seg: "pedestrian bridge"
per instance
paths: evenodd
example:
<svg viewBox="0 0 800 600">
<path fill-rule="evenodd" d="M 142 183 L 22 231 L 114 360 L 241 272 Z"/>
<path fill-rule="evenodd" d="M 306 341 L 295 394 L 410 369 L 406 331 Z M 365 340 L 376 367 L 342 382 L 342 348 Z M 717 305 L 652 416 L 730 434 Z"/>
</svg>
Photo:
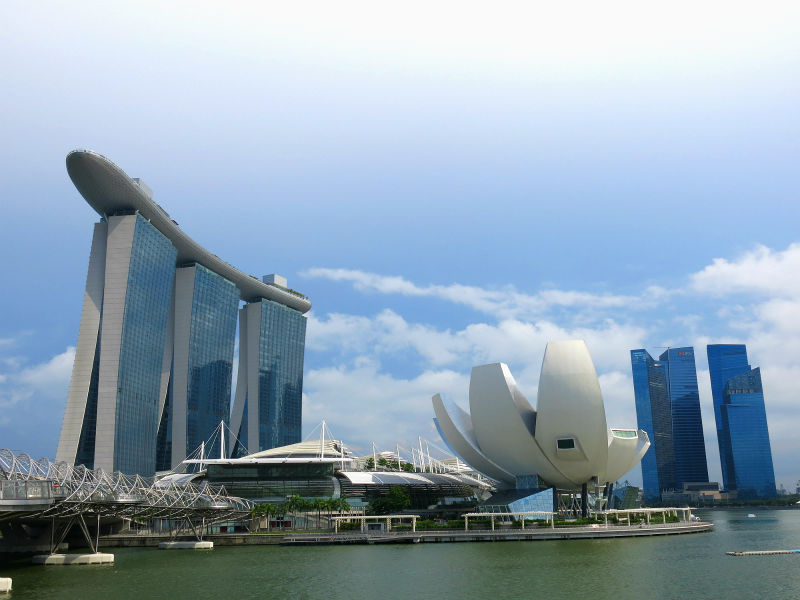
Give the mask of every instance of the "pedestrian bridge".
<svg viewBox="0 0 800 600">
<path fill-rule="evenodd" d="M 174 478 L 160 480 L 76 466 L 43 458 L 35 460 L 25 453 L 18 454 L 6 449 L 0 449 L 0 530 L 3 534 L 3 542 L 10 540 L 20 541 L 20 535 L 42 526 L 48 527 L 50 551 L 54 551 L 75 523 L 79 525 L 93 550 L 98 536 L 88 534 L 87 516 L 95 520 L 98 534 L 101 519 L 134 519 L 141 521 L 165 520 L 188 523 L 190 527 L 201 527 L 211 523 L 239 519 L 249 514 L 254 504 L 246 499 L 229 496 L 223 486 L 200 485 Z"/>
</svg>

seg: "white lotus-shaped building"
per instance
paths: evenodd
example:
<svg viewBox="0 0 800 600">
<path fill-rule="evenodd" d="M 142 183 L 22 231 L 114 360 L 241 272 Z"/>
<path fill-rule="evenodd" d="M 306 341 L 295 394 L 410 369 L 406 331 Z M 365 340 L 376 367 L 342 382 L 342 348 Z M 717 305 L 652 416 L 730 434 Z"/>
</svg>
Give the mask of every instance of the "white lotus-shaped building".
<svg viewBox="0 0 800 600">
<path fill-rule="evenodd" d="M 450 447 L 474 469 L 509 487 L 530 487 L 524 484 L 536 475 L 546 484 L 561 490 L 580 490 L 584 484 L 597 485 L 614 482 L 637 464 L 650 446 L 647 434 L 640 429 L 608 429 L 603 400 L 595 368 L 585 343 L 578 341 L 548 342 L 541 370 L 536 411 L 523 396 L 507 366 L 501 362 L 472 368 L 469 392 L 470 413 L 466 413 L 454 403 L 443 400 L 438 393 L 432 398 L 438 429 Z"/>
</svg>

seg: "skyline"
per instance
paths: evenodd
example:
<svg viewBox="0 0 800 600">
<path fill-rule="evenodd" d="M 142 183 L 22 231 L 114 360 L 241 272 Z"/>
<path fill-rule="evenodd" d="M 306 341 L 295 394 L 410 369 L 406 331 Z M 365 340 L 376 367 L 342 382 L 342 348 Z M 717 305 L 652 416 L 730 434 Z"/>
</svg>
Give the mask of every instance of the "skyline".
<svg viewBox="0 0 800 600">
<path fill-rule="evenodd" d="M 316 303 L 308 320 L 303 435 L 325 417 L 335 434 L 365 450 L 373 436 L 387 446 L 420 434 L 435 439 L 429 398 L 440 390 L 465 407 L 469 370 L 478 363 L 506 361 L 532 403 L 546 340 L 585 338 L 598 369 L 610 423 L 636 426 L 629 353 L 632 348 L 694 346 L 710 480 L 721 480 L 705 344 L 743 342 L 762 373 L 777 482 L 791 488 L 799 478 L 793 432 L 800 423 L 793 383 L 798 377 L 800 294 L 795 275 L 800 265 L 796 199 L 800 43 L 791 36 L 791 5 L 756 15 L 731 7 L 720 17 L 702 9 L 688 25 L 670 16 L 670 33 L 613 25 L 613 12 L 599 21 L 614 47 L 592 52 L 597 33 L 570 49 L 570 42 L 588 30 L 591 13 L 566 40 L 527 41 L 509 18 L 481 26 L 478 10 L 463 12 L 452 36 L 438 37 L 449 15 L 434 11 L 418 31 L 408 14 L 393 24 L 364 9 L 355 24 L 324 11 L 309 18 L 286 9 L 273 15 L 255 8 L 219 15 L 201 3 L 187 21 L 177 8 L 34 7 L 11 3 L 2 10 L 10 31 L 2 61 L 11 90 L 0 102 L 8 121 L 0 166 L 0 196 L 5 202 L 0 234 L 5 292 L 0 299 L 0 435 L 13 449 L 54 456 L 77 335 L 93 213 L 71 186 L 62 160 L 73 147 L 89 147 L 109 157 L 153 189 L 155 197 L 197 242 L 254 276 L 279 272 Z M 493 25 L 511 32 L 504 43 L 479 43 L 478 30 Z M 567 22 L 557 10 L 541 21 Z"/>
</svg>

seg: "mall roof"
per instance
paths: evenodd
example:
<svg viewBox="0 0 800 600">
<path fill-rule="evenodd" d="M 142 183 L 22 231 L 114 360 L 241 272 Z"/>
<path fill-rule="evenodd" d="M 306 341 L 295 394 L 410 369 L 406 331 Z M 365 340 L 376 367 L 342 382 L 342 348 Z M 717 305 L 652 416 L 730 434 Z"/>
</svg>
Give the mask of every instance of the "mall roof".
<svg viewBox="0 0 800 600">
<path fill-rule="evenodd" d="M 378 471 L 342 471 L 338 473 L 354 485 L 397 485 L 410 486 L 433 485 L 444 485 L 451 484 L 487 487 L 482 483 L 467 476 L 457 474 L 396 472 Z"/>
<path fill-rule="evenodd" d="M 188 464 L 253 464 L 298 463 L 350 463 L 354 460 L 345 448 L 343 457 L 341 442 L 326 439 L 323 446 L 319 440 L 310 440 L 276 448 L 269 449 L 239 458 L 211 459 L 192 459 L 183 461 Z"/>
</svg>

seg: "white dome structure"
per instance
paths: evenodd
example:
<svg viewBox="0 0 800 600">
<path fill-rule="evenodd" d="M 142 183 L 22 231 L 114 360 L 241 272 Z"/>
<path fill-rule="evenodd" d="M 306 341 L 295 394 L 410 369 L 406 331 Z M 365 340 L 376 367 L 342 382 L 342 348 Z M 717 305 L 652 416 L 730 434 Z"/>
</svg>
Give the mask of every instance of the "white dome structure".
<svg viewBox="0 0 800 600">
<path fill-rule="evenodd" d="M 519 487 L 518 480 L 537 476 L 546 484 L 561 490 L 580 490 L 584 484 L 602 485 L 614 482 L 636 465 L 651 445 L 644 430 L 626 429 L 611 429 L 607 427 L 603 400 L 595 368 L 585 343 L 581 340 L 548 343 L 541 370 L 536 411 L 519 390 L 507 366 L 501 362 L 472 368 L 469 392 L 469 414 L 437 394 L 432 399 L 438 427 L 449 446 L 474 469 L 501 483 Z"/>
</svg>

